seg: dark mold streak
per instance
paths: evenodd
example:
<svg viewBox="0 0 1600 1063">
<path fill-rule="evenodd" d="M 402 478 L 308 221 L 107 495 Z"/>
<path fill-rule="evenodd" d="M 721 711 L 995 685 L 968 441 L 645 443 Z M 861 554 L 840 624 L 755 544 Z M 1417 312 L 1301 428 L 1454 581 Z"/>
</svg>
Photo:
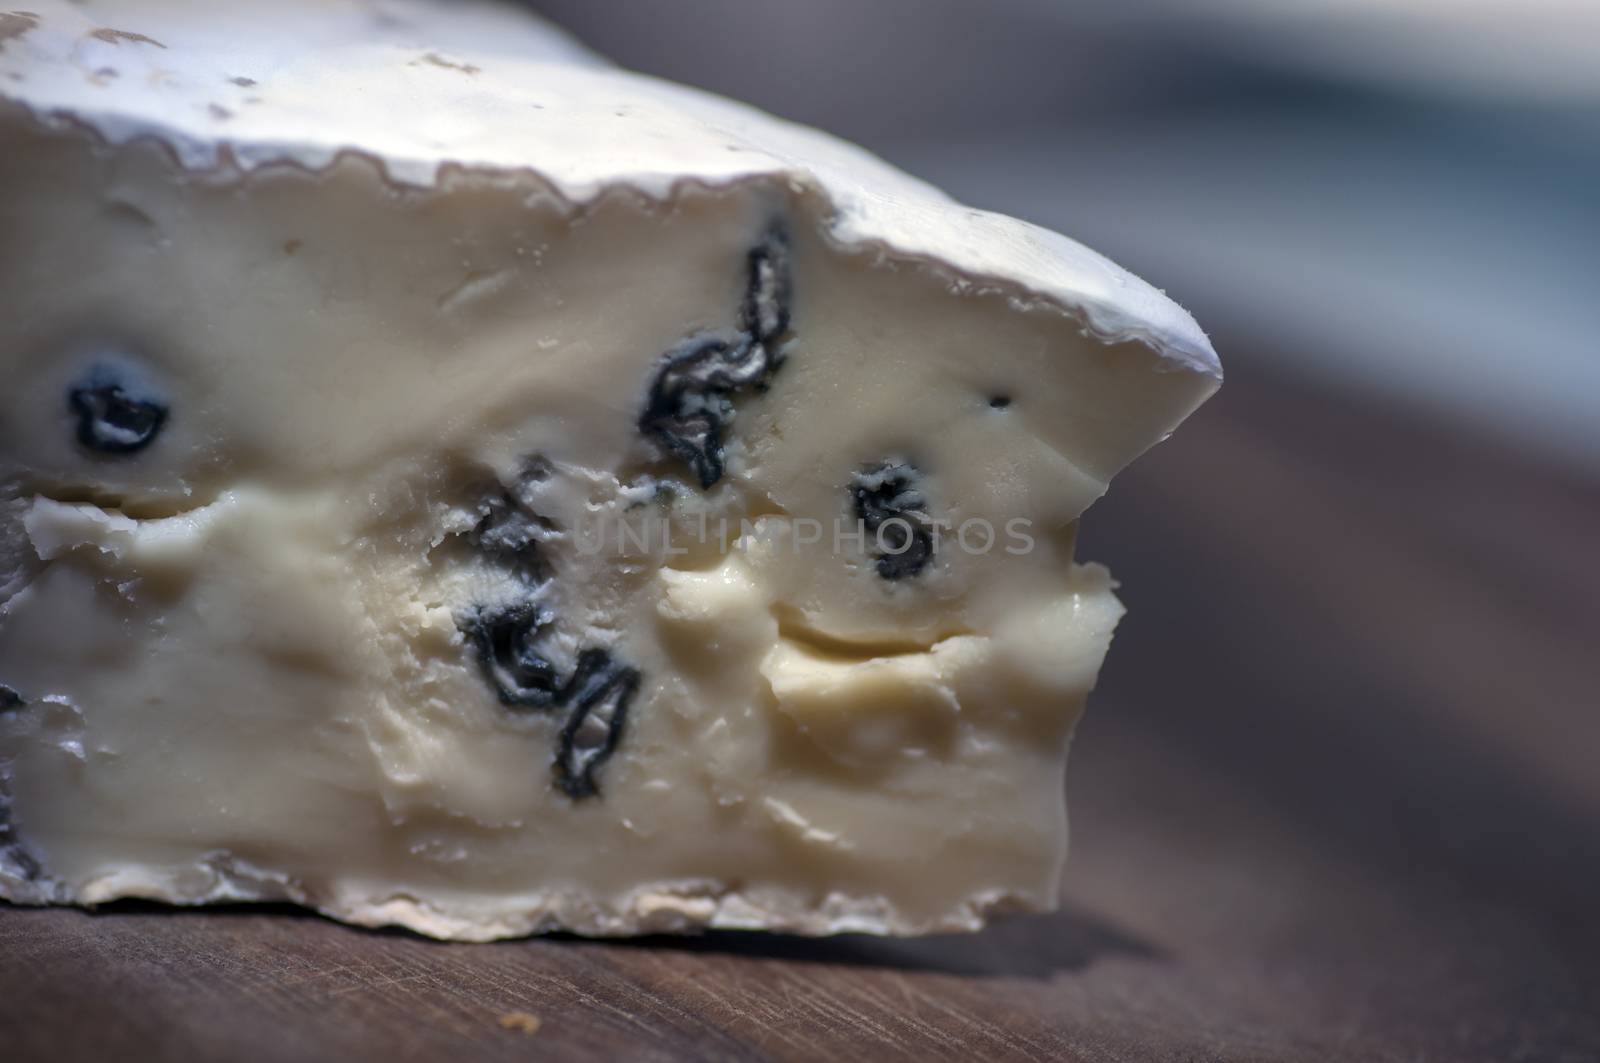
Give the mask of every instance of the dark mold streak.
<svg viewBox="0 0 1600 1063">
<path fill-rule="evenodd" d="M 564 693 L 574 705 L 560 734 L 560 744 L 554 766 L 554 776 L 557 786 L 570 797 L 576 799 L 597 794 L 594 772 L 613 754 L 622 734 L 630 705 L 642 677 L 636 669 L 616 665 L 604 650 L 586 650 L 580 656 L 577 668 Z"/>
<path fill-rule="evenodd" d="M 67 405 L 77 418 L 77 439 L 85 448 L 105 454 L 123 455 L 140 451 L 154 441 L 168 418 L 168 405 L 155 395 L 141 394 L 116 368 L 98 364 L 68 391 Z"/>
<path fill-rule="evenodd" d="M 538 551 L 542 532 L 555 530 L 552 524 L 506 493 L 487 502 L 482 519 L 466 534 L 469 544 L 484 558 L 509 568 L 529 589 L 519 601 L 492 609 L 478 608 L 460 622 L 475 647 L 480 666 L 503 705 L 516 710 L 567 710 L 553 765 L 554 785 L 574 800 L 599 795 L 596 773 L 620 744 L 632 699 L 642 678 L 636 669 L 617 663 L 606 649 L 582 649 L 571 675 L 563 676 L 543 645 L 554 630 L 556 617 L 539 603 L 538 594 L 554 576 Z"/>
<path fill-rule="evenodd" d="M 739 313 L 739 331 L 734 335 L 709 333 L 691 337 L 666 356 L 651 385 L 639 430 L 690 466 L 703 488 L 712 487 L 724 474 L 723 435 L 735 412 L 733 397 L 742 391 L 764 391 L 772 375 L 781 367 L 785 354 L 781 341 L 790 328 L 791 272 L 788 236 L 782 226 L 774 224 L 746 257 L 746 290 Z"/>
<path fill-rule="evenodd" d="M 877 573 L 884 579 L 894 581 L 918 575 L 932 559 L 934 551 L 933 525 L 926 512 L 926 502 L 915 486 L 920 473 L 906 462 L 885 461 L 858 471 L 849 488 L 854 514 L 882 548 L 875 555 Z"/>
<path fill-rule="evenodd" d="M 479 661 L 502 703 L 510 707 L 548 708 L 557 705 L 562 686 L 555 665 L 539 651 L 539 644 L 555 618 L 532 601 L 523 601 L 494 611 L 478 610 L 464 625 L 477 648 Z"/>
<path fill-rule="evenodd" d="M 538 544 L 543 535 L 555 531 L 551 522 L 527 509 L 508 493 L 487 501 L 483 515 L 467 536 L 469 544 L 482 555 L 510 567 L 524 583 L 541 584 L 552 578 L 550 568 L 538 551 Z"/>
</svg>

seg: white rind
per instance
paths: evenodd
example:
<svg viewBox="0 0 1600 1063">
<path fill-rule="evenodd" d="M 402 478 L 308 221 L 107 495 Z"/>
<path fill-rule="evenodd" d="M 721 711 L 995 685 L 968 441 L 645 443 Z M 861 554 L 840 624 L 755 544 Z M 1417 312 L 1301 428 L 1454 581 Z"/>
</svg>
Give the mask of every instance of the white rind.
<svg viewBox="0 0 1600 1063">
<path fill-rule="evenodd" d="M 396 184 L 432 187 L 446 168 L 532 172 L 566 200 L 582 204 L 620 186 L 663 201 L 683 182 L 718 186 L 774 179 L 823 195 L 831 205 L 830 235 L 843 246 L 879 246 L 891 254 L 940 263 L 975 285 L 1012 285 L 1078 316 L 1090 333 L 1105 342 L 1141 341 L 1178 368 L 1221 379 L 1218 357 L 1192 317 L 1163 293 L 1073 240 L 1004 215 L 969 209 L 851 144 L 714 95 L 612 68 L 557 31 L 522 12 L 483 3 L 426 4 L 399 0 L 212 4 L 197 0 L 105 0 L 85 9 L 59 0 L 40 0 L 0 25 L 0 99 L 21 103 L 41 119 L 84 125 L 114 145 L 149 137 L 169 146 L 184 167 L 204 171 L 231 163 L 248 170 L 280 162 L 321 170 L 345 152 L 372 156 Z"/>
<path fill-rule="evenodd" d="M 985 891 L 933 920 L 913 919 L 887 899 L 835 893 L 818 900 L 802 900 L 778 890 L 740 890 L 712 881 L 665 882 L 643 886 L 605 907 L 581 896 L 539 891 L 496 897 L 493 902 L 445 909 L 408 894 L 319 896 L 287 876 L 255 867 L 228 854 L 219 852 L 208 864 L 185 871 L 190 880 L 201 874 L 210 880 L 203 888 L 135 866 L 107 874 L 75 891 L 64 891 L 47 879 L 24 880 L 0 863 L 0 895 L 25 906 L 69 903 L 90 906 L 131 897 L 189 907 L 233 903 L 289 902 L 352 925 L 377 928 L 398 926 L 440 940 L 485 942 L 559 931 L 597 938 L 699 932 L 709 930 L 758 931 L 814 936 L 854 933 L 889 936 L 977 932 L 997 915 L 1040 910 L 1028 899 L 1001 891 Z"/>
</svg>

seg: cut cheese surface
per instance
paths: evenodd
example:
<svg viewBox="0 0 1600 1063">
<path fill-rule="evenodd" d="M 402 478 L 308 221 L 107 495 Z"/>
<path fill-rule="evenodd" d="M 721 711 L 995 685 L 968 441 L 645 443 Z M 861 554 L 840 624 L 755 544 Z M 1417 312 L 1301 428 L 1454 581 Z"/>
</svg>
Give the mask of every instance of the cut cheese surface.
<svg viewBox="0 0 1600 1063">
<path fill-rule="evenodd" d="M 960 205 L 852 147 L 705 94 L 614 70 L 539 22 L 498 6 L 401 3 L 75 4 L 51 2 L 0 19 L 0 300 L 0 504 L 0 897 L 26 903 L 288 899 L 348 920 L 475 940 L 561 928 L 598 935 L 719 927 L 910 933 L 977 927 L 994 910 L 1052 908 L 1067 837 L 1062 788 L 1066 746 L 1121 612 L 1105 570 L 1072 560 L 1077 521 L 1117 472 L 1214 392 L 1221 371 L 1202 332 L 1166 297 L 1066 238 Z"/>
</svg>

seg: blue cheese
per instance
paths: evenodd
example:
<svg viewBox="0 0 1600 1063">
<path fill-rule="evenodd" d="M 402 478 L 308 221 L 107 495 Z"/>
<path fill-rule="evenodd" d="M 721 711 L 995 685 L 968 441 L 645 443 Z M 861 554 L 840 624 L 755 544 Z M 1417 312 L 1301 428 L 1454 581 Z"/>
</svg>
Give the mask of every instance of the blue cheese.
<svg viewBox="0 0 1600 1063">
<path fill-rule="evenodd" d="M 996 910 L 1053 908 L 1067 839 L 1062 789 L 1067 744 L 1121 611 L 1105 571 L 1073 560 L 1077 521 L 1121 467 L 1163 437 L 1217 388 L 1221 370 L 1202 332 L 1166 297 L 1066 238 L 958 204 L 855 148 L 730 102 L 614 69 L 523 12 L 484 4 L 255 2 L 234 4 L 41 1 L 0 42 L 0 299 L 19 309 L 0 323 L 0 896 L 18 902 L 292 900 L 349 921 L 477 940 L 556 929 L 614 935 L 710 927 L 907 934 L 979 927 Z"/>
</svg>

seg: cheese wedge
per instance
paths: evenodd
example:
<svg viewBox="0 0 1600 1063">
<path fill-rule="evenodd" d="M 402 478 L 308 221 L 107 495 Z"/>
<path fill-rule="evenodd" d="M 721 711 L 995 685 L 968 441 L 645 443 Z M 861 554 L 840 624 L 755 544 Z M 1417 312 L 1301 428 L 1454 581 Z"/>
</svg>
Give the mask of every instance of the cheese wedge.
<svg viewBox="0 0 1600 1063">
<path fill-rule="evenodd" d="M 994 911 L 1053 908 L 1067 839 L 1062 778 L 1068 741 L 1121 612 L 1105 570 L 1072 560 L 1077 521 L 1117 470 L 1167 434 L 1217 388 L 1221 370 L 1203 332 L 1165 296 L 1067 238 L 962 205 L 852 146 L 700 92 L 616 70 L 520 10 L 477 4 L 288 0 L 232 3 L 32 0 L 29 12 L 0 15 L 0 646 L 0 896 L 21 903 L 290 900 L 358 924 L 400 924 L 437 937 L 484 939 L 556 929 L 603 935 L 724 927 L 907 934 L 978 927 Z"/>
</svg>

